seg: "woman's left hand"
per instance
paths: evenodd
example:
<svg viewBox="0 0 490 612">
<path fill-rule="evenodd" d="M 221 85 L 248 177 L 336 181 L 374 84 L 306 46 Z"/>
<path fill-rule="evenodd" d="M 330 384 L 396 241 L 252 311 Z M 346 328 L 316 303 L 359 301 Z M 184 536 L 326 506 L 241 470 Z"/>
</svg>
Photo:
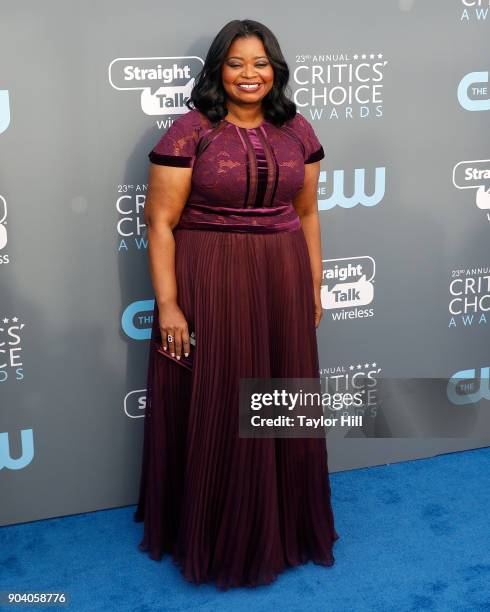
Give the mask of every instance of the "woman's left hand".
<svg viewBox="0 0 490 612">
<path fill-rule="evenodd" d="M 315 306 L 314 311 L 315 327 L 317 328 L 323 315 L 323 310 L 321 302 L 321 286 L 315 286 L 314 293 L 314 298 Z"/>
</svg>

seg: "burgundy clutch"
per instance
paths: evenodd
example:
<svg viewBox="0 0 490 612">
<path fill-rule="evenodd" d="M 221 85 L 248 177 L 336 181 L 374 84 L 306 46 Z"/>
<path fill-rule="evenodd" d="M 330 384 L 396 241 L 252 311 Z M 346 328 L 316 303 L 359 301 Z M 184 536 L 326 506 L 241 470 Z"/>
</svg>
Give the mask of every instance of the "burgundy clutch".
<svg viewBox="0 0 490 612">
<path fill-rule="evenodd" d="M 178 360 L 176 356 L 172 356 L 169 349 L 165 350 L 163 348 L 161 336 L 158 338 L 152 340 L 154 346 L 156 350 L 159 354 L 164 356 L 171 360 L 177 364 L 191 371 L 193 367 L 193 358 L 195 347 L 195 332 L 190 333 L 190 339 L 191 349 L 189 355 L 186 357 L 183 353 Z"/>
</svg>

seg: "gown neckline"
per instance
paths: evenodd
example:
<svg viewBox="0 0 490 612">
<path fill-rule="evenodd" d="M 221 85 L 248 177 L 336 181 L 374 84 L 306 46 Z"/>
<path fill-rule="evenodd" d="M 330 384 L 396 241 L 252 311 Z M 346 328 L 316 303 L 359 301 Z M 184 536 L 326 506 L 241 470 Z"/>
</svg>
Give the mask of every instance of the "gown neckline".
<svg viewBox="0 0 490 612">
<path fill-rule="evenodd" d="M 238 128 L 239 128 L 247 130 L 254 130 L 258 129 L 264 125 L 267 121 L 264 119 L 259 125 L 254 127 L 250 127 L 240 126 L 230 121 L 225 118 L 223 118 L 223 121 Z"/>
</svg>

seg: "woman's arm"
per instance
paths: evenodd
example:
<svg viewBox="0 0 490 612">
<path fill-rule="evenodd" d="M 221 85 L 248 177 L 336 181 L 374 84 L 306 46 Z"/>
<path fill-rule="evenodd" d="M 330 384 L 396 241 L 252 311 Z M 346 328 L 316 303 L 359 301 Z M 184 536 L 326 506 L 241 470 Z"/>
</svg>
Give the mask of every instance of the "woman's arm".
<svg viewBox="0 0 490 612">
<path fill-rule="evenodd" d="M 315 308 L 315 326 L 317 328 L 323 315 L 323 309 L 321 303 L 322 261 L 321 235 L 318 211 L 317 194 L 320 169 L 320 162 L 308 163 L 304 165 L 305 172 L 303 189 L 295 195 L 293 202 L 294 207 L 300 219 L 308 247 L 314 288 Z"/>
<path fill-rule="evenodd" d="M 172 352 L 179 358 L 182 354 L 182 346 L 187 357 L 190 351 L 189 333 L 186 320 L 177 302 L 177 290 L 175 270 L 175 242 L 172 230 L 178 223 L 191 189 L 192 168 L 175 167 L 150 163 L 148 181 L 148 187 L 144 211 L 144 220 L 147 226 L 149 267 L 159 313 L 159 325 L 162 336 L 163 349 L 168 350 L 167 333 L 174 337 Z"/>
</svg>

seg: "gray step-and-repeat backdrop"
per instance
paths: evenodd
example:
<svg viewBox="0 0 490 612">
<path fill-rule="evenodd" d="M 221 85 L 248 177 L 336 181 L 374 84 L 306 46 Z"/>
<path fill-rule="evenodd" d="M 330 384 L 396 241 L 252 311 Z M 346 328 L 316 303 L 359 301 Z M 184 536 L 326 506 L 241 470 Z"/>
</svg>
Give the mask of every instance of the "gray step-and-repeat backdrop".
<svg viewBox="0 0 490 612">
<path fill-rule="evenodd" d="M 6 524 L 132 504 L 136 501 L 141 456 L 148 349 L 153 294 L 147 264 L 147 244 L 143 216 L 150 149 L 181 112 L 213 36 L 230 19 L 251 18 L 267 24 L 278 36 L 291 70 L 291 91 L 301 113 L 311 121 L 325 149 L 318 192 L 324 258 L 323 319 L 318 334 L 322 374 L 348 389 L 356 388 L 356 376 L 380 377 L 393 382 L 390 407 L 401 412 L 407 429 L 383 438 L 335 429 L 327 439 L 331 472 L 490 445 L 484 417 L 490 412 L 489 370 L 490 248 L 490 12 L 489 1 L 465 0 L 326 0 L 302 3 L 291 12 L 253 0 L 236 12 L 225 3 L 105 2 L 101 3 L 31 2 L 2 4 L 0 30 L 0 524 Z M 437 405 L 441 420 L 458 410 L 462 429 L 445 436 L 423 426 L 424 413 Z M 434 380 L 432 389 L 414 383 Z"/>
</svg>

